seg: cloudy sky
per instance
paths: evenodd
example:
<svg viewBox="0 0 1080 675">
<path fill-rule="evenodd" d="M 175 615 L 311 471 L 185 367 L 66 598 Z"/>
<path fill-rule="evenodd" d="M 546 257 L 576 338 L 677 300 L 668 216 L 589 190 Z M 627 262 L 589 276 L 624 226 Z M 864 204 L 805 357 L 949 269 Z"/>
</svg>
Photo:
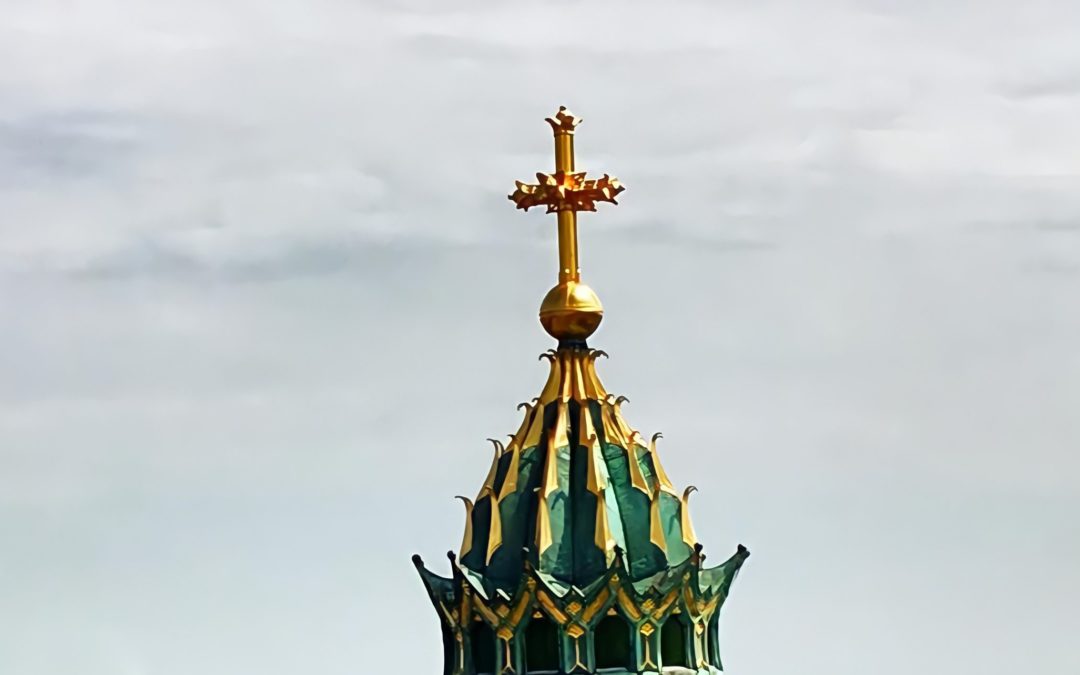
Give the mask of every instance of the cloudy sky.
<svg viewBox="0 0 1080 675">
<path fill-rule="evenodd" d="M 617 175 L 629 186 L 618 207 L 582 217 L 582 269 L 608 310 L 593 343 L 613 355 L 599 367 L 609 389 L 632 399 L 623 411 L 646 435 L 662 429 L 665 465 L 676 484 L 696 483 L 695 527 L 715 560 L 744 544 L 754 551 L 724 612 L 721 647 L 734 675 L 1071 674 L 1080 671 L 1080 418 L 1080 42 L 1080 4 L 1068 0 L 1016 2 L 480 2 L 0 0 L 0 671 L 7 675 L 329 675 L 441 669 L 437 622 L 408 558 L 416 551 L 435 567 L 460 540 L 463 514 L 452 496 L 477 490 L 490 461 L 487 438 L 516 430 L 516 404 L 537 394 L 547 371 L 536 355 L 551 346 L 534 313 L 555 275 L 553 218 L 515 212 L 505 197 L 514 182 L 553 165 L 547 117 L 562 103 L 586 119 L 578 134 L 579 166 Z"/>
</svg>

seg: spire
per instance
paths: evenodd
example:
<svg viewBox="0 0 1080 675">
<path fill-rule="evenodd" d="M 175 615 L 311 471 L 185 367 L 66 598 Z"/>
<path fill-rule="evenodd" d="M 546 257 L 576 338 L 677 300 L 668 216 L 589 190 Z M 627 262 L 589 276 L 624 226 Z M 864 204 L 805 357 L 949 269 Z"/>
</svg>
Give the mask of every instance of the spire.
<svg viewBox="0 0 1080 675">
<path fill-rule="evenodd" d="M 459 555 L 449 554 L 452 577 L 442 577 L 427 570 L 418 556 L 413 559 L 441 621 L 445 675 L 521 675 L 536 671 L 573 675 L 587 675 L 618 667 L 630 675 L 646 675 L 675 667 L 702 675 L 720 675 L 717 616 L 748 553 L 742 546 L 723 564 L 708 569 L 689 515 L 690 486 L 679 492 L 662 465 L 657 448 L 660 432 L 647 439 L 622 415 L 626 397 L 609 393 L 597 375 L 596 360 L 607 354 L 584 343 L 601 322 L 603 309 L 595 293 L 580 280 L 576 212 L 596 210 L 597 202 L 612 202 L 623 189 L 611 176 L 588 180 L 575 167 L 573 140 L 579 120 L 562 107 L 549 121 L 555 135 L 555 173 L 539 173 L 535 184 L 519 183 L 510 198 L 520 210 L 542 205 L 558 217 L 559 275 L 540 307 L 541 324 L 560 344 L 539 357 L 549 362 L 549 375 L 538 396 L 517 406 L 523 413 L 518 429 L 507 441 L 488 439 L 495 448 L 487 473 L 475 497 L 460 497 L 467 517 Z"/>
<path fill-rule="evenodd" d="M 574 133 L 581 120 L 561 106 L 554 117 L 546 120 L 553 129 L 555 145 L 555 173 L 536 173 L 537 184 L 529 184 L 516 180 L 516 191 L 507 197 L 524 211 L 535 206 L 546 206 L 546 213 L 557 213 L 559 262 L 558 284 L 549 291 L 542 302 L 539 314 L 542 325 L 551 336 L 562 341 L 583 341 L 594 332 L 602 320 L 603 309 L 598 297 L 592 289 L 580 281 L 576 215 L 578 211 L 595 211 L 597 201 L 617 204 L 615 197 L 625 189 L 616 178 L 605 175 L 598 179 L 585 179 L 586 171 L 575 172 Z"/>
</svg>

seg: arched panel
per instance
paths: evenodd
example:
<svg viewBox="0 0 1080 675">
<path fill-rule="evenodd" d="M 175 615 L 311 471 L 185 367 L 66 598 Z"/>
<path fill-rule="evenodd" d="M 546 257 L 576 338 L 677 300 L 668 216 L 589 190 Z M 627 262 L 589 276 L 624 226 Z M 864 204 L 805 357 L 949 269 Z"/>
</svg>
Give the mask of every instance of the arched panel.
<svg viewBox="0 0 1080 675">
<path fill-rule="evenodd" d="M 557 625 L 548 618 L 544 616 L 533 618 L 528 624 L 525 631 L 526 666 L 528 672 L 559 671 L 559 633 Z"/>
<path fill-rule="evenodd" d="M 603 618 L 594 629 L 594 651 L 596 668 L 619 668 L 629 670 L 635 669 L 632 656 L 631 637 L 631 625 L 620 615 L 610 615 Z"/>
<path fill-rule="evenodd" d="M 688 628 L 678 614 L 672 614 L 665 622 L 661 630 L 661 667 L 675 666 L 689 667 L 689 656 Z"/>
<path fill-rule="evenodd" d="M 482 621 L 475 621 L 472 627 L 470 637 L 472 661 L 475 672 L 479 674 L 493 674 L 495 670 L 495 657 L 496 653 L 495 636 L 491 628 Z"/>
</svg>

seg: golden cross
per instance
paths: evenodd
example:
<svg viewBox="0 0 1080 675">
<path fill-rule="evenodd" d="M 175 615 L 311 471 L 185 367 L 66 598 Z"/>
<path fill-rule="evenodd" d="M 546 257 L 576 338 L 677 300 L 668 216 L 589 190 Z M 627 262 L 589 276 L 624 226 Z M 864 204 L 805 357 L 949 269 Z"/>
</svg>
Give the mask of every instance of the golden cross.
<svg viewBox="0 0 1080 675">
<path fill-rule="evenodd" d="M 560 107 L 554 118 L 545 119 L 553 128 L 555 144 L 555 173 L 536 173 L 538 184 L 527 184 L 520 181 L 515 181 L 517 189 L 508 198 L 525 211 L 534 206 L 546 206 L 546 213 L 557 213 L 558 220 L 559 274 L 559 284 L 581 281 L 578 263 L 577 224 L 576 213 L 580 211 L 596 211 L 596 202 L 606 202 L 617 204 L 615 197 L 625 189 L 616 178 L 605 175 L 599 179 L 585 180 L 586 172 L 575 172 L 574 147 L 573 143 L 575 127 L 582 122 L 564 107 Z"/>
</svg>

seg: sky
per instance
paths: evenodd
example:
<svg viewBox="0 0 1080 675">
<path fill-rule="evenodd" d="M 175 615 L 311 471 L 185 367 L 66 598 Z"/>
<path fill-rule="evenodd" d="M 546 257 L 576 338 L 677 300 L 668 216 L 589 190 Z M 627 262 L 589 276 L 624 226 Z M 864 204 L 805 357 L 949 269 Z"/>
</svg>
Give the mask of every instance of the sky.
<svg viewBox="0 0 1080 675">
<path fill-rule="evenodd" d="M 506 198 L 516 180 L 553 167 L 548 116 L 563 104 L 585 119 L 577 135 L 578 167 L 618 176 L 628 188 L 618 205 L 580 218 L 582 274 L 605 302 L 605 321 L 590 343 L 612 354 L 598 370 L 636 429 L 664 432 L 659 451 L 676 486 L 694 483 L 694 528 L 714 561 L 743 544 L 753 551 L 722 614 L 721 651 L 732 675 L 1073 674 L 1080 671 L 1080 416 L 1080 41 L 1080 3 L 1061 1 L 547 2 L 0 0 L 0 673 L 7 675 L 278 675 L 441 670 L 438 622 L 408 557 L 417 552 L 438 572 L 460 540 L 464 515 L 453 495 L 476 493 L 490 464 L 490 438 L 517 430 L 516 404 L 536 396 L 547 374 L 537 355 L 552 346 L 534 314 L 556 274 L 554 218 L 516 212 Z"/>
</svg>

